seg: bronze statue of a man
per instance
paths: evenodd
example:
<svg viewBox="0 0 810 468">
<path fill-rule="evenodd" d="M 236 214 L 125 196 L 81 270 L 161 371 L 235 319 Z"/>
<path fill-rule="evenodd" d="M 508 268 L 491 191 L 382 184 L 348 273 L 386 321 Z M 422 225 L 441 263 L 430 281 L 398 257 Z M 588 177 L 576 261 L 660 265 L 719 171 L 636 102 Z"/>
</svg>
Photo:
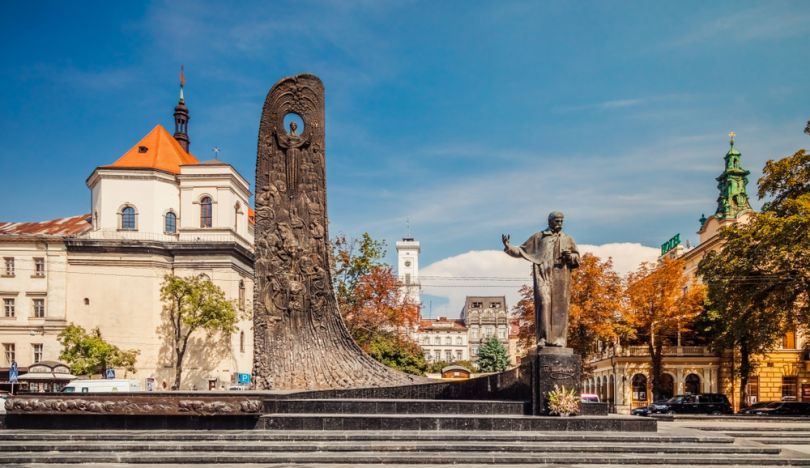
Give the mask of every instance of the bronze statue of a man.
<svg viewBox="0 0 810 468">
<path fill-rule="evenodd" d="M 571 277 L 571 270 L 579 266 L 579 253 L 573 239 L 562 231 L 564 215 L 560 212 L 551 212 L 548 217 L 548 229 L 534 234 L 519 247 L 510 245 L 510 235 L 502 235 L 504 251 L 512 257 L 523 258 L 533 263 L 533 277 L 537 347 L 551 346 L 565 347 L 566 343 L 568 323 L 569 289 Z"/>
</svg>

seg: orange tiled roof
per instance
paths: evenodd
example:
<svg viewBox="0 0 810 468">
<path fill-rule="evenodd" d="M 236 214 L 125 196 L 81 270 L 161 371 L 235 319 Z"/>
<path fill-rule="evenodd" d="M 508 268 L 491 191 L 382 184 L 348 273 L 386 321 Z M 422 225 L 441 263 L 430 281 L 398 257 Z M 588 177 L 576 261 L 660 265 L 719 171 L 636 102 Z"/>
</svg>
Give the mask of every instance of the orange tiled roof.
<svg viewBox="0 0 810 468">
<path fill-rule="evenodd" d="M 255 225 L 255 210 L 249 207 L 248 208 L 248 222 Z"/>
<path fill-rule="evenodd" d="M 70 236 L 79 235 L 89 231 L 92 227 L 90 214 L 39 222 L 27 222 L 23 223 L 7 222 L 0 222 L 0 235 L 39 235 Z"/>
<path fill-rule="evenodd" d="M 198 160 L 192 155 L 185 151 L 181 145 L 167 131 L 162 125 L 156 125 L 145 137 L 130 149 L 114 163 L 102 168 L 146 168 L 157 169 L 175 173 L 180 173 L 180 165 L 199 164 Z"/>
</svg>

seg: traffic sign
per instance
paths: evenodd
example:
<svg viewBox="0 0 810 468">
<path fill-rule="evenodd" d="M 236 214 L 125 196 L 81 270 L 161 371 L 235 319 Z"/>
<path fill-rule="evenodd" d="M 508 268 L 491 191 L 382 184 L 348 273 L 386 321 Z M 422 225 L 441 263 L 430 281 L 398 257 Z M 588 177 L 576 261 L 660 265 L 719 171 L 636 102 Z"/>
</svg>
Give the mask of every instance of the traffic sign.
<svg viewBox="0 0 810 468">
<path fill-rule="evenodd" d="M 17 382 L 18 380 L 19 373 L 18 366 L 15 360 L 11 362 L 11 364 L 9 372 L 9 381 L 12 382 Z"/>
<path fill-rule="evenodd" d="M 105 376 L 106 379 L 115 379 L 115 370 L 111 368 L 107 368 L 109 369 L 106 369 Z"/>
</svg>

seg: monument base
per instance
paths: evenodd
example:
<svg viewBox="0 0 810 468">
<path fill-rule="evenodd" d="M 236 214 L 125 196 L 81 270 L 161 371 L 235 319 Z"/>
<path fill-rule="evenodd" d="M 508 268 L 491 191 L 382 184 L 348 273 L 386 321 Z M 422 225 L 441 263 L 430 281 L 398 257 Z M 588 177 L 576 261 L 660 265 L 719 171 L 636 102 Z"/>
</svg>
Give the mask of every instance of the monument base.
<svg viewBox="0 0 810 468">
<path fill-rule="evenodd" d="M 557 387 L 569 389 L 573 389 L 579 394 L 581 375 L 581 357 L 570 348 L 552 347 L 546 346 L 533 351 L 524 359 L 531 360 L 532 415 L 548 415 L 548 393 Z"/>
</svg>

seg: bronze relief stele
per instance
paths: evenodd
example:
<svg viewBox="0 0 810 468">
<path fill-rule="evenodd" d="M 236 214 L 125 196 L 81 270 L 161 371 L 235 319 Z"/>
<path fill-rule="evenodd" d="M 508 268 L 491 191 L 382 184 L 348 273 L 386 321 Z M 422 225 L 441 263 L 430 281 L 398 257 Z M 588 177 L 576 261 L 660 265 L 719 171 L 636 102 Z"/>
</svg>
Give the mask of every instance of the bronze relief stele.
<svg viewBox="0 0 810 468">
<path fill-rule="evenodd" d="M 256 192 L 254 322 L 254 377 L 258 389 L 290 390 L 392 386 L 421 382 L 421 378 L 396 371 L 379 363 L 364 353 L 352 339 L 342 320 L 332 286 L 329 263 L 330 254 L 326 205 L 325 171 L 324 86 L 316 76 L 303 74 L 282 79 L 271 88 L 266 98 L 260 122 L 256 171 Z M 303 123 L 303 129 L 293 122 L 287 127 L 284 123 L 288 114 L 296 114 Z"/>
</svg>

